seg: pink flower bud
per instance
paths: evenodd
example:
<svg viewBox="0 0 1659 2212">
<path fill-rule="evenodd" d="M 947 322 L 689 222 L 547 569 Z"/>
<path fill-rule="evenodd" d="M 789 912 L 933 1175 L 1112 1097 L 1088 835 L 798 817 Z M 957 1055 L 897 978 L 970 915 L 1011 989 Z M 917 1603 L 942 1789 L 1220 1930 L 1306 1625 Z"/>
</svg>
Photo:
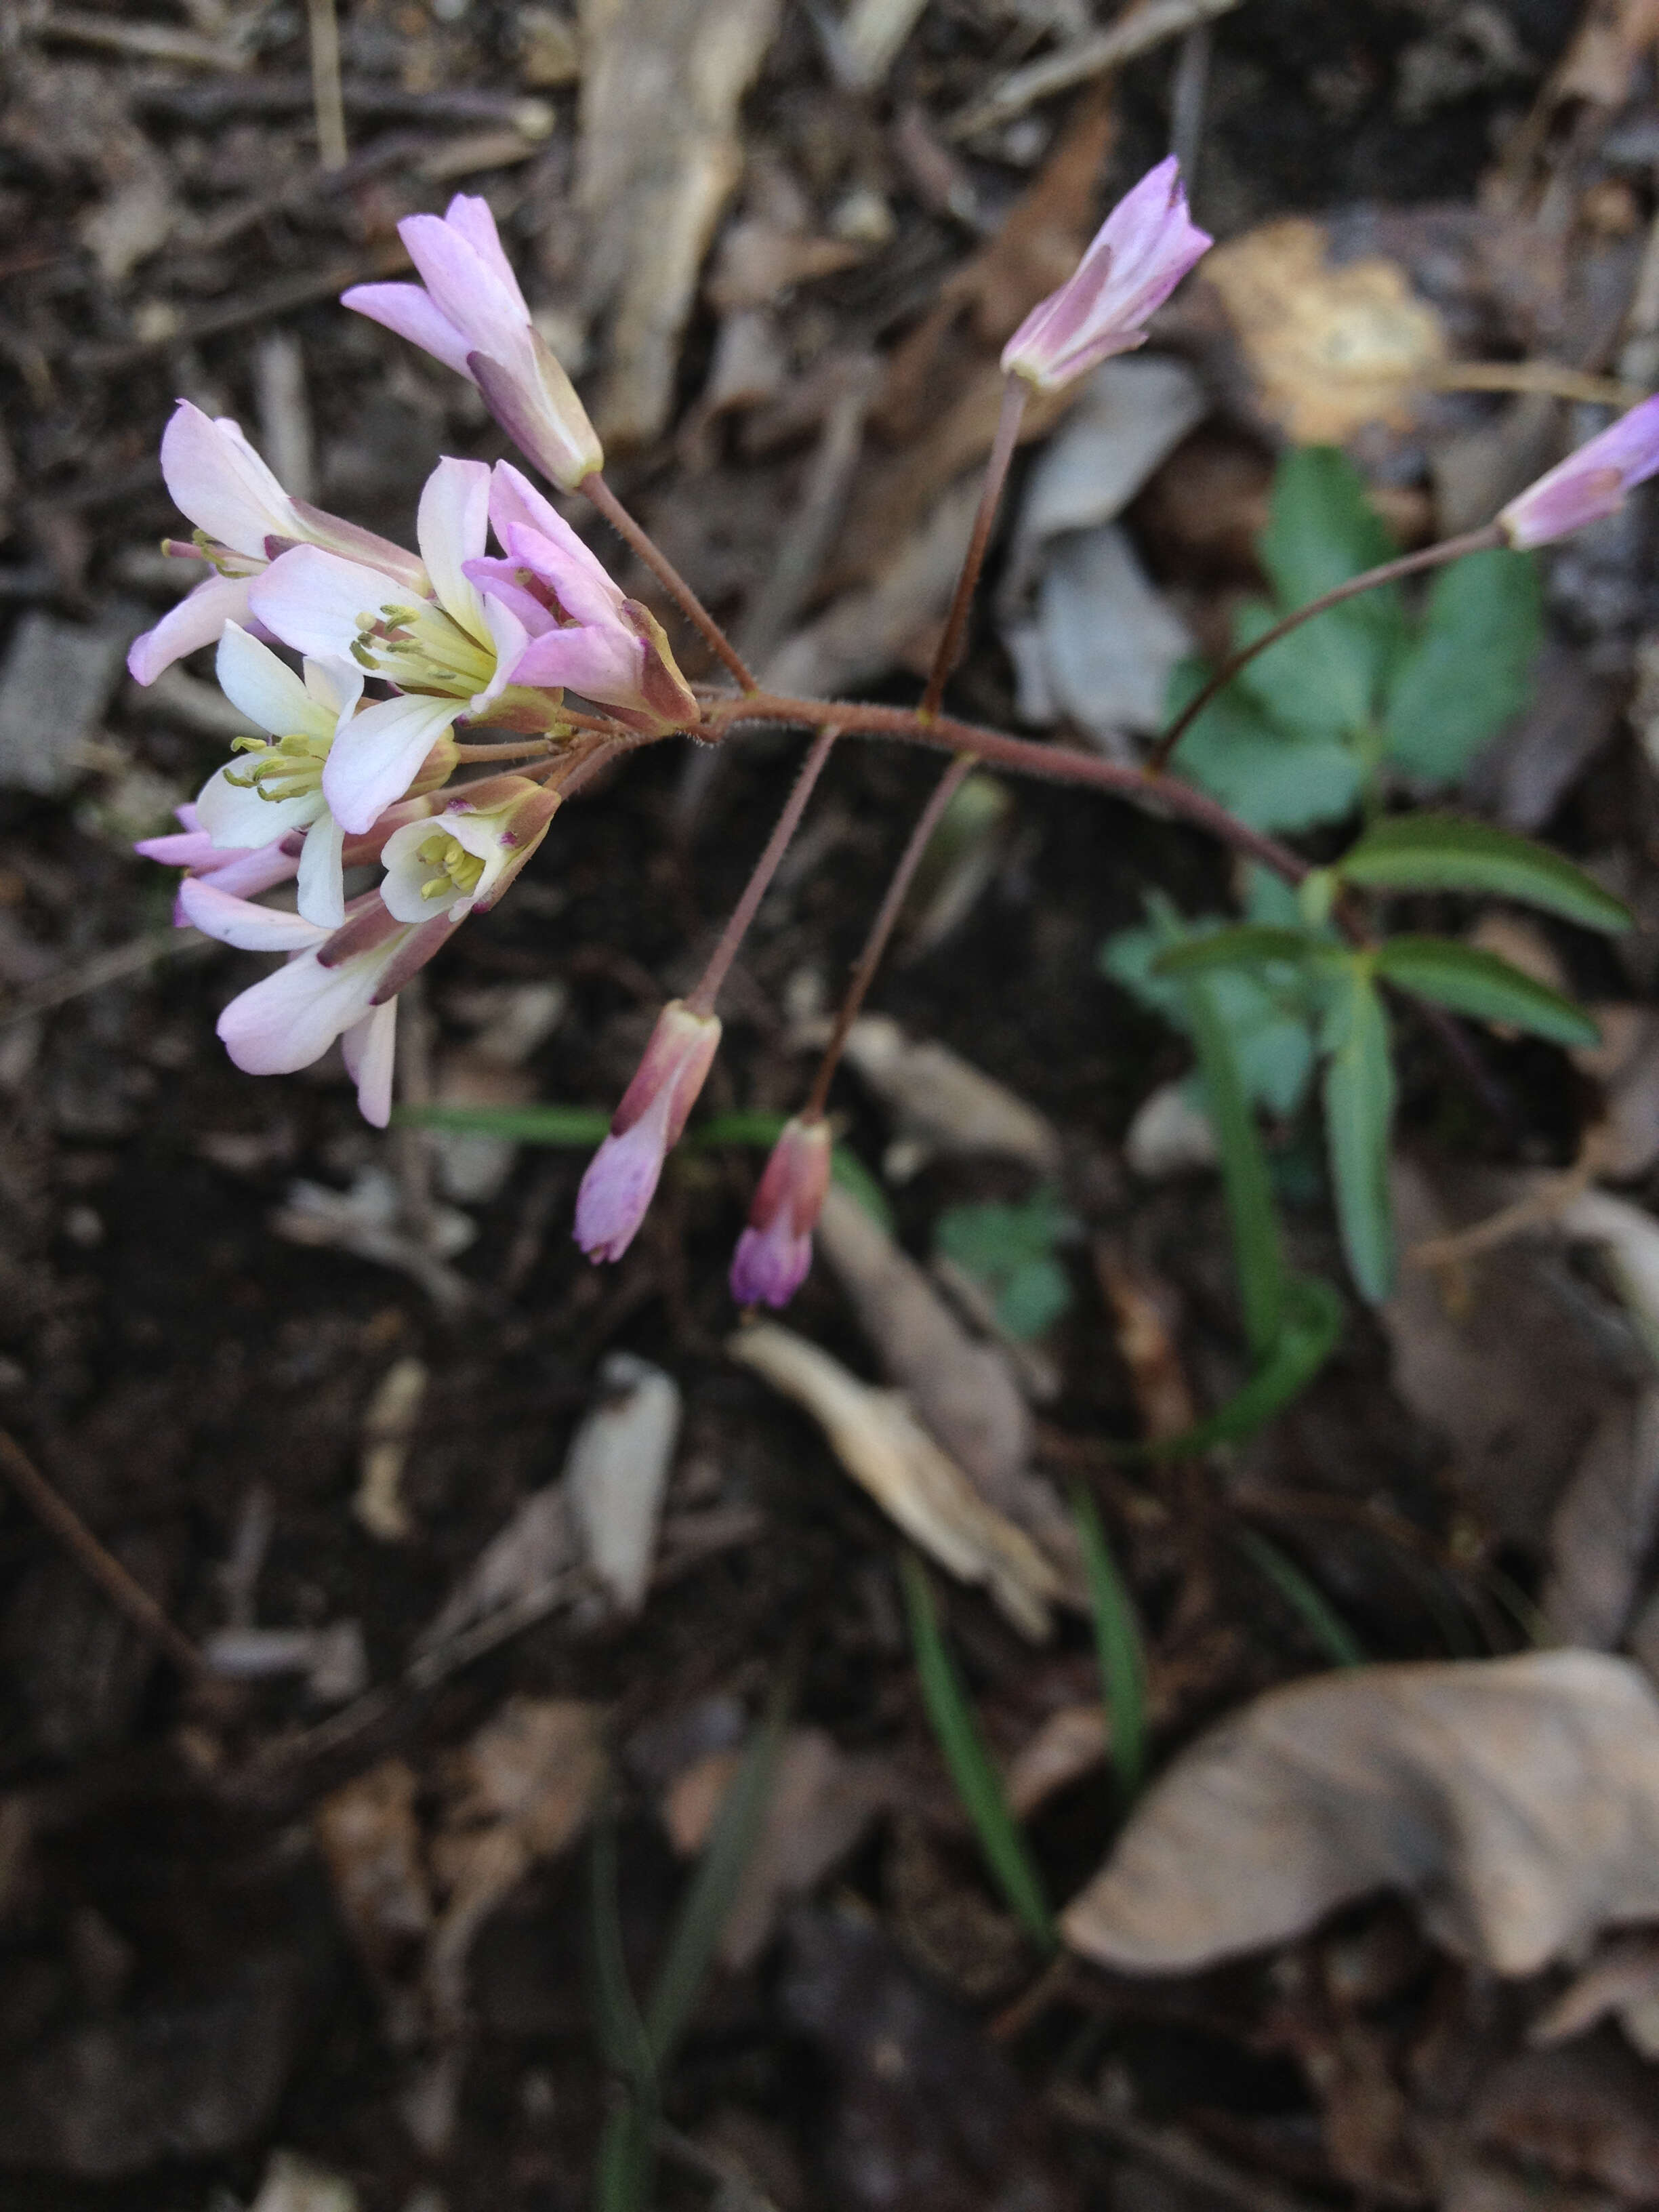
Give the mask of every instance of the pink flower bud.
<svg viewBox="0 0 1659 2212">
<path fill-rule="evenodd" d="M 769 1159 L 753 1201 L 749 1224 L 738 1239 L 728 1280 L 734 1301 L 744 1306 L 762 1302 L 777 1310 L 787 1306 L 811 1267 L 813 1232 L 829 1187 L 832 1150 L 829 1125 L 820 1118 L 807 1121 L 797 1117 L 787 1122 Z"/>
<path fill-rule="evenodd" d="M 1071 278 L 1030 312 L 1006 347 L 1000 360 L 1005 373 L 1019 374 L 1041 391 L 1060 389 L 1113 355 L 1138 348 L 1146 341 L 1145 324 L 1214 241 L 1191 222 L 1176 159 L 1171 155 L 1142 179 L 1109 215 Z"/>
<path fill-rule="evenodd" d="M 1659 471 L 1659 394 L 1639 404 L 1527 489 L 1500 512 L 1498 522 L 1512 548 L 1524 550 L 1558 539 L 1618 511 L 1629 490 Z"/>
<path fill-rule="evenodd" d="M 597 1152 L 583 1178 L 576 1205 L 575 1239 L 591 1259 L 616 1261 L 627 1250 L 654 1194 L 666 1152 L 678 1139 L 708 1073 L 722 1030 L 718 1017 L 696 1014 L 677 1000 L 664 1007 L 637 1070 L 617 1109 L 610 1133 Z"/>
</svg>

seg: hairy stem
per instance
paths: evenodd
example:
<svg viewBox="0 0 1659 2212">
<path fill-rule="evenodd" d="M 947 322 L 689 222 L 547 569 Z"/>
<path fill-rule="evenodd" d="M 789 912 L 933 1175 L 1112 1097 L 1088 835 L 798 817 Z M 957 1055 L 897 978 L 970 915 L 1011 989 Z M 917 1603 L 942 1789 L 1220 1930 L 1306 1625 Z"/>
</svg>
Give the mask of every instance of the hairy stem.
<svg viewBox="0 0 1659 2212">
<path fill-rule="evenodd" d="M 1038 777 L 1100 789 L 1155 812 L 1190 822 L 1246 856 L 1259 861 L 1294 886 L 1310 872 L 1310 864 L 1281 842 L 1248 827 L 1208 795 L 1186 782 L 1120 764 L 1078 749 L 1018 738 L 940 714 L 925 720 L 911 709 L 757 693 L 747 698 L 713 704 L 704 720 L 704 733 L 720 736 L 739 723 L 751 721 L 815 727 L 832 723 L 846 734 L 892 737 L 948 750 L 970 752 L 984 763 Z"/>
<path fill-rule="evenodd" d="M 867 936 L 800 1118 L 810 1122 L 823 1116 L 831 1080 L 848 1037 L 878 970 L 917 869 L 951 798 L 976 763 L 975 756 L 963 752 L 947 768 L 915 825 Z"/>
<path fill-rule="evenodd" d="M 1248 647 L 1243 647 L 1224 661 L 1158 739 L 1147 761 L 1147 773 L 1157 775 L 1164 769 L 1184 734 L 1212 701 L 1250 661 L 1304 623 L 1339 604 L 1379 586 L 1450 562 L 1470 553 L 1496 548 L 1504 542 L 1500 526 L 1495 523 L 1386 562 L 1350 579 L 1284 617 Z"/>
<path fill-rule="evenodd" d="M 959 656 L 970 611 L 1030 390 L 1024 379 L 1012 374 L 1005 380 L 1000 410 L 970 538 L 957 580 L 945 630 L 937 647 L 918 713 L 927 718 L 938 713 L 945 685 Z"/>
<path fill-rule="evenodd" d="M 746 693 L 757 690 L 756 679 L 728 638 L 665 554 L 615 495 L 599 471 L 593 471 L 583 479 L 580 489 L 659 580 Z"/>
<path fill-rule="evenodd" d="M 840 731 L 835 724 L 823 726 L 802 763 L 787 800 L 702 977 L 684 1002 L 690 1012 L 705 1016 L 712 1013 L 719 991 L 777 869 L 794 835 L 805 806 Z"/>
</svg>

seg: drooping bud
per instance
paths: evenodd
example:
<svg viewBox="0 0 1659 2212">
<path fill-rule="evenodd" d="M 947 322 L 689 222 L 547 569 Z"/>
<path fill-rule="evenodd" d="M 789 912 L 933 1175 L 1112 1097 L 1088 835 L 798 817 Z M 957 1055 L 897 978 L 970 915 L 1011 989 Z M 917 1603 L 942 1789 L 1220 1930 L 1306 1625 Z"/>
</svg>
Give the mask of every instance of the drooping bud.
<svg viewBox="0 0 1659 2212">
<path fill-rule="evenodd" d="M 706 1078 L 722 1032 L 718 1017 L 696 1014 L 681 1000 L 665 1006 L 605 1138 L 584 1175 L 576 1205 L 574 1238 L 591 1259 L 616 1261 L 627 1250 L 654 1194 L 667 1151 L 677 1142 Z"/>
<path fill-rule="evenodd" d="M 1510 546 L 1523 550 L 1555 540 L 1617 512 L 1630 489 L 1659 472 L 1659 394 L 1643 401 L 1512 500 L 1498 514 L 1498 522 Z"/>
<path fill-rule="evenodd" d="M 455 793 L 440 812 L 398 829 L 386 840 L 381 854 L 386 872 L 380 894 L 389 912 L 401 921 L 419 923 L 443 915 L 457 923 L 470 913 L 493 907 L 541 842 L 562 800 L 559 793 L 523 776 L 504 775 L 480 781 Z"/>
<path fill-rule="evenodd" d="M 1109 215 L 1071 278 L 1030 312 L 1003 350 L 1001 368 L 1046 392 L 1060 389 L 1111 356 L 1140 347 L 1146 335 L 1144 325 L 1214 241 L 1190 221 L 1177 160 L 1171 155 L 1142 179 Z"/>
<path fill-rule="evenodd" d="M 668 639 L 659 622 L 642 603 L 624 599 L 620 612 L 642 643 L 644 658 L 640 688 L 646 713 L 653 723 L 652 734 L 684 729 L 698 722 L 702 710 L 678 665 Z"/>
<path fill-rule="evenodd" d="M 810 1269 L 813 1233 L 829 1187 L 832 1153 L 830 1126 L 820 1117 L 808 1121 L 795 1116 L 786 1124 L 770 1155 L 756 1193 L 748 1223 L 738 1243 L 728 1276 L 732 1296 L 742 1306 L 762 1303 L 780 1310 L 789 1303 Z"/>
</svg>

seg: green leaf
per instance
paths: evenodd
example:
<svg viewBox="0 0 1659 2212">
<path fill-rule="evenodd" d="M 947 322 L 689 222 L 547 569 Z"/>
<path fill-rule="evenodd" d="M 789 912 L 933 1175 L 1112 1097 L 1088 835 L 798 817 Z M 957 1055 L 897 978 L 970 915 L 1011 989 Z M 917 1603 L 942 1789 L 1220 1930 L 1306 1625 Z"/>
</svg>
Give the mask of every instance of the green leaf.
<svg viewBox="0 0 1659 2212">
<path fill-rule="evenodd" d="M 1367 1662 L 1365 1651 L 1348 1627 L 1310 1577 L 1280 1548 L 1254 1530 L 1242 1528 L 1234 1532 L 1237 1547 L 1278 1592 L 1337 1668 L 1363 1668 Z"/>
<path fill-rule="evenodd" d="M 1234 684 L 1202 713 L 1184 737 L 1175 757 L 1175 771 L 1206 791 L 1249 825 L 1264 830 L 1291 831 L 1347 817 L 1358 804 L 1362 778 L 1361 763 L 1328 712 L 1317 736 L 1285 731 Z M 1188 661 L 1177 669 L 1171 682 L 1168 708 L 1171 719 L 1195 695 L 1206 673 L 1201 663 Z M 1270 663 L 1280 649 L 1276 647 L 1261 658 Z"/>
<path fill-rule="evenodd" d="M 1389 1141 L 1395 1094 L 1386 1011 L 1364 962 L 1355 961 L 1349 985 L 1333 1010 L 1326 1040 L 1329 1054 L 1323 1085 L 1328 1149 L 1345 1253 L 1356 1283 L 1369 1303 L 1380 1304 L 1392 1289 L 1395 1263 L 1388 1178 Z"/>
<path fill-rule="evenodd" d="M 1583 1009 L 1488 951 L 1431 936 L 1403 935 L 1389 940 L 1376 957 L 1376 972 L 1399 988 L 1482 1020 L 1509 1024 L 1561 1045 L 1590 1045 L 1599 1042 L 1600 1030 Z"/>
<path fill-rule="evenodd" d="M 1541 597 L 1536 563 L 1531 556 L 1498 548 L 1470 555 L 1441 571 L 1435 580 L 1422 629 L 1390 691 L 1385 723 L 1389 757 L 1399 768 L 1425 781 L 1443 782 L 1459 780 L 1483 744 L 1527 704 L 1541 624 Z"/>
<path fill-rule="evenodd" d="M 1242 1310 L 1247 1339 L 1258 1358 L 1276 1340 L 1281 1325 L 1285 1271 L 1265 1153 L 1229 1031 L 1216 1002 L 1214 982 L 1200 977 L 1185 983 L 1188 1018 L 1203 1081 L 1206 1109 L 1220 1154 L 1223 1184 L 1231 1220 Z"/>
<path fill-rule="evenodd" d="M 1374 719 L 1389 659 L 1383 639 L 1364 617 L 1364 599 L 1358 597 L 1306 621 L 1259 653 L 1237 675 L 1237 688 L 1270 723 L 1304 740 L 1345 739 L 1370 726 Z M 1254 600 L 1242 607 L 1233 626 L 1237 648 L 1254 645 L 1287 612 Z"/>
<path fill-rule="evenodd" d="M 902 1577 L 923 1701 L 956 1789 L 972 1822 L 988 1865 L 1012 1909 L 1039 1946 L 1052 1952 L 1057 1942 L 1053 1919 L 1025 1840 L 1009 1809 L 1000 1776 L 983 1744 L 973 1711 L 945 1642 L 930 1580 L 920 1560 L 908 1550 L 901 1557 Z"/>
<path fill-rule="evenodd" d="M 1308 1387 L 1325 1364 L 1340 1336 L 1344 1315 L 1341 1299 L 1332 1285 L 1319 1279 L 1291 1276 L 1285 1285 L 1283 1321 L 1279 1334 L 1255 1374 L 1227 1403 L 1182 1435 L 1134 1447 L 1134 1457 L 1156 1460 L 1177 1460 L 1198 1455 L 1220 1443 L 1242 1440 L 1255 1434 Z"/>
<path fill-rule="evenodd" d="M 1154 963 L 1154 974 L 1187 975 L 1220 969 L 1276 962 L 1297 964 L 1313 959 L 1329 959 L 1334 950 L 1326 941 L 1301 930 L 1249 923 L 1215 930 L 1201 937 L 1192 938 L 1162 952 Z"/>
<path fill-rule="evenodd" d="M 1542 908 L 1590 928 L 1610 932 L 1631 927 L 1633 918 L 1626 907 L 1576 866 L 1547 848 L 1485 823 L 1433 813 L 1411 812 L 1389 817 L 1371 826 L 1335 866 L 1346 882 L 1370 888 L 1406 891 L 1462 891 L 1507 897 Z"/>
<path fill-rule="evenodd" d="M 1344 453 L 1332 447 L 1301 447 L 1288 450 L 1276 470 L 1271 496 L 1269 522 L 1257 543 L 1261 558 L 1283 608 L 1291 611 L 1365 569 L 1389 560 L 1397 550 L 1368 498 L 1363 477 Z M 1371 593 L 1355 605 L 1375 603 Z"/>
<path fill-rule="evenodd" d="M 603 1807 L 592 1829 L 589 1863 L 588 1964 L 591 2000 L 600 2049 L 606 2063 L 625 2086 L 626 2100 L 608 2115 L 602 2134 L 596 2165 L 595 2200 L 597 2212 L 644 2212 L 650 2196 L 654 2164 L 654 2139 L 659 2102 L 656 2063 L 626 1974 L 617 1896 L 615 1814 L 608 1803 Z"/>
<path fill-rule="evenodd" d="M 1053 1255 L 1057 1245 L 1076 1235 L 1076 1224 L 1052 1189 L 1040 1189 L 1022 1205 L 964 1205 L 948 1209 L 939 1216 L 934 1230 L 935 1249 L 979 1283 L 994 1303 L 1000 1323 L 1012 1335 L 1025 1341 L 1039 1336 L 1069 1309 L 1073 1294 L 1069 1275 Z"/>
<path fill-rule="evenodd" d="M 550 1105 L 498 1108 L 431 1104 L 394 1108 L 392 1121 L 398 1124 L 496 1136 L 526 1143 L 582 1149 L 598 1146 L 609 1133 L 611 1115 L 602 1109 Z"/>
<path fill-rule="evenodd" d="M 1367 592 L 1309 622 L 1251 665 L 1241 680 L 1276 720 L 1311 730 L 1359 730 L 1371 720 L 1404 641 L 1402 607 L 1397 586 L 1390 585 Z M 1287 452 L 1275 472 L 1268 525 L 1259 542 L 1260 557 L 1274 588 L 1279 616 L 1294 611 L 1359 573 L 1391 559 L 1396 549 L 1369 501 L 1364 479 L 1347 457 L 1334 447 L 1301 447 Z M 1260 611 L 1248 608 L 1240 619 L 1238 643 L 1249 643 L 1267 626 Z"/>
<path fill-rule="evenodd" d="M 1138 1620 L 1132 1595 L 1113 1556 L 1092 1496 L 1079 1484 L 1073 1492 L 1073 1510 L 1089 1592 L 1097 1660 L 1111 1725 L 1111 1751 L 1121 1799 L 1126 1808 L 1138 1794 L 1145 1774 L 1146 1729 L 1145 1656 Z"/>
</svg>

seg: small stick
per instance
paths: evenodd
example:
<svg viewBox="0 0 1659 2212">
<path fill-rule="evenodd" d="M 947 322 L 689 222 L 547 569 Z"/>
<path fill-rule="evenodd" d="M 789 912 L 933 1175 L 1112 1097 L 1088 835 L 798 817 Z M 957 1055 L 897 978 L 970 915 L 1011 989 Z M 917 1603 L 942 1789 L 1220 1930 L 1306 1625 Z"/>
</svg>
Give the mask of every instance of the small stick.
<svg viewBox="0 0 1659 2212">
<path fill-rule="evenodd" d="M 1253 642 L 1226 659 L 1160 737 L 1146 761 L 1147 774 L 1156 776 L 1163 773 L 1182 738 L 1203 711 L 1249 662 L 1299 626 L 1333 607 L 1375 587 L 1449 563 L 1470 553 L 1497 548 L 1504 543 L 1502 529 L 1496 522 L 1379 565 L 1343 582 L 1286 616 Z"/>
<path fill-rule="evenodd" d="M 27 1506 L 63 1544 L 143 1638 L 159 1647 L 180 1673 L 196 1682 L 220 1686 L 220 1680 L 197 1647 L 171 1621 L 152 1597 L 87 1527 L 82 1519 L 46 1480 L 8 1432 L 0 1430 L 0 1468 Z"/>
<path fill-rule="evenodd" d="M 969 542 L 960 569 L 945 630 L 937 647 L 918 713 L 929 720 L 939 711 L 945 684 L 959 655 L 970 610 L 1029 397 L 1030 387 L 1023 377 L 1010 374 L 1005 380 L 1000 414 Z"/>
<path fill-rule="evenodd" d="M 343 167 L 349 155 L 341 76 L 339 35 L 335 0 L 307 0 L 311 77 L 319 164 L 327 171 Z"/>
<path fill-rule="evenodd" d="M 957 141 L 1011 119 L 1040 100 L 1102 75 L 1163 42 L 1230 12 L 1241 0 L 1141 0 L 1141 5 L 1128 7 L 1111 26 L 1014 71 L 986 98 L 952 118 L 946 128 L 946 137 Z"/>
<path fill-rule="evenodd" d="M 964 753 L 953 761 L 939 781 L 916 823 L 868 934 L 800 1118 L 809 1122 L 823 1117 L 830 1085 L 848 1037 L 874 978 L 916 871 L 949 802 L 977 762 L 975 755 Z"/>
<path fill-rule="evenodd" d="M 684 1000 L 689 1012 L 705 1016 L 712 1013 L 718 993 L 765 893 L 793 838 L 811 792 L 840 732 L 833 723 L 821 730 L 805 759 L 781 813 L 699 982 Z"/>
<path fill-rule="evenodd" d="M 733 645 L 665 554 L 616 496 L 599 471 L 594 471 L 583 479 L 580 488 L 661 583 L 746 693 L 757 690 L 757 681 Z"/>
</svg>

